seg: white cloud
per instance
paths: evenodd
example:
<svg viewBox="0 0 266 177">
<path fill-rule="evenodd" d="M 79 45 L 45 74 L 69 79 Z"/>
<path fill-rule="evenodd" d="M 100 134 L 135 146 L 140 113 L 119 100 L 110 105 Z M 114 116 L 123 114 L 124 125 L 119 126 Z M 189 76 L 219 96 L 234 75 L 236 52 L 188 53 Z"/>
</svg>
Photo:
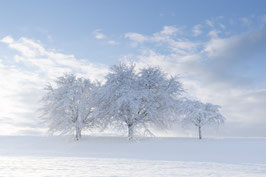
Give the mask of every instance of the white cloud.
<svg viewBox="0 0 266 177">
<path fill-rule="evenodd" d="M 101 29 L 97 29 L 93 32 L 95 39 L 100 40 L 106 43 L 107 44 L 111 45 L 112 46 L 120 45 L 118 44 L 120 43 L 114 40 L 109 39 L 109 37 L 108 37 L 103 33 Z"/>
<path fill-rule="evenodd" d="M 205 22 L 208 26 L 213 27 L 214 27 L 214 23 L 210 20 L 206 20 Z"/>
<path fill-rule="evenodd" d="M 164 26 L 162 30 L 160 32 L 156 33 L 155 33 L 151 36 L 146 36 L 142 34 L 138 33 L 126 33 L 124 37 L 129 39 L 135 42 L 141 43 L 146 42 L 152 42 L 156 41 L 159 42 L 168 40 L 169 38 L 170 37 L 177 34 L 181 34 L 182 32 L 182 30 L 173 26 Z"/>
<path fill-rule="evenodd" d="M 134 47 L 135 47 L 139 44 L 140 45 L 144 45 L 145 47 L 145 43 L 156 44 L 159 48 L 163 49 L 167 48 L 167 49 L 172 51 L 179 55 L 183 55 L 195 51 L 196 49 L 199 45 L 197 42 L 192 42 L 186 39 L 184 39 L 178 36 L 179 35 L 183 33 L 183 30 L 174 26 L 164 26 L 162 30 L 149 36 L 137 33 L 126 33 L 124 37 L 129 39 L 134 42 L 130 44 Z"/>
<path fill-rule="evenodd" d="M 262 49 L 266 46 L 266 31 L 264 30 L 253 30 L 253 31 L 245 33 L 239 35 L 235 35 L 227 38 L 214 38 L 209 41 L 206 43 L 204 51 L 206 51 L 207 52 L 209 57 L 214 58 L 222 58 L 226 61 L 229 59 L 233 61 L 241 58 L 242 62 L 245 58 L 250 60 L 249 56 L 257 53 L 266 52 Z M 257 59 L 252 59 L 255 60 Z"/>
<path fill-rule="evenodd" d="M 119 43 L 113 40 L 109 40 L 107 41 L 108 43 L 109 44 L 114 46 L 119 44 Z"/>
<path fill-rule="evenodd" d="M 218 38 L 218 34 L 221 32 L 217 30 L 212 30 L 207 34 L 212 38 Z"/>
<path fill-rule="evenodd" d="M 198 35 L 202 34 L 202 25 L 198 24 L 199 25 L 195 25 L 192 30 L 194 36 L 200 36 Z"/>
<path fill-rule="evenodd" d="M 94 31 L 94 36 L 95 38 L 100 40 L 106 38 L 106 37 L 101 31 L 103 30 L 98 29 Z"/>
<path fill-rule="evenodd" d="M 224 31 L 226 28 L 226 26 L 225 25 L 220 23 L 219 25 L 221 29 L 222 28 Z"/>
<path fill-rule="evenodd" d="M 1 127 L 5 127 L 8 129 L 1 128 L 0 134 L 11 134 L 19 131 L 34 130 L 38 130 L 39 125 L 37 122 L 37 117 L 36 110 L 38 107 L 40 99 L 43 93 L 42 89 L 46 83 L 51 81 L 66 72 L 71 72 L 81 76 L 89 78 L 93 80 L 98 79 L 102 79 L 105 74 L 107 73 L 108 69 L 106 65 L 92 63 L 86 60 L 78 59 L 74 56 L 56 52 L 53 50 L 49 50 L 45 48 L 40 43 L 27 38 L 21 38 L 17 40 L 13 39 L 10 35 L 2 39 L 1 42 L 7 45 L 12 50 L 18 52 L 16 54 L 8 56 L 8 58 L 0 56 L 0 106 L 0 121 Z M 21 125 L 28 122 L 28 125 L 32 125 L 32 127 L 26 127 Z"/>
<path fill-rule="evenodd" d="M 250 19 L 246 17 L 242 17 L 244 18 L 240 18 L 240 22 L 241 21 L 243 25 L 250 26 L 252 22 L 251 19 Z"/>
<path fill-rule="evenodd" d="M 160 31 L 161 36 L 162 35 L 166 35 L 169 36 L 173 35 L 177 33 L 181 33 L 182 31 L 182 30 L 177 28 L 174 26 L 164 26 L 162 31 Z"/>
<path fill-rule="evenodd" d="M 133 41 L 141 43 L 147 40 L 148 40 L 148 38 L 141 34 L 137 33 L 126 33 L 125 36 L 125 38 L 127 38 Z"/>
<path fill-rule="evenodd" d="M 13 38 L 11 36 L 8 36 L 4 37 L 2 40 L 1 38 L 1 42 L 7 43 L 11 43 L 14 42 Z"/>
<path fill-rule="evenodd" d="M 60 53 L 45 49 L 41 44 L 35 41 L 25 38 L 20 38 L 19 40 L 15 41 L 13 38 L 9 37 L 11 39 L 7 40 L 3 37 L 2 42 L 7 44 L 11 49 L 14 49 L 20 53 L 19 55 L 15 55 L 14 57 L 17 62 L 22 62 L 28 66 L 30 66 L 38 72 L 43 74 L 50 78 L 53 78 L 65 72 L 70 72 L 79 73 L 80 75 L 89 76 L 93 78 L 99 78 L 97 74 L 98 74 L 97 70 L 107 71 L 103 69 L 106 66 L 98 64 L 97 65 L 81 59 L 76 59 L 74 55 L 68 55 Z"/>
</svg>

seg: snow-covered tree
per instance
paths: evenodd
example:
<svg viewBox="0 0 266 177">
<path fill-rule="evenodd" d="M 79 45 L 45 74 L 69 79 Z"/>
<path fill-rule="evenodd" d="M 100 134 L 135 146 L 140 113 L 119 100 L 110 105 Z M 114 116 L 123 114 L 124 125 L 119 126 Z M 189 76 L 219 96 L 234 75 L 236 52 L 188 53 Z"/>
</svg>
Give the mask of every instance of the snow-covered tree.
<svg viewBox="0 0 266 177">
<path fill-rule="evenodd" d="M 48 127 L 51 133 L 55 133 L 66 134 L 75 132 L 76 139 L 79 140 L 81 137 L 81 132 L 83 128 L 93 126 L 94 121 L 91 115 L 93 108 L 92 91 L 95 86 L 89 80 L 81 78 L 76 78 L 76 76 L 72 74 L 65 74 L 64 76 L 58 77 L 55 81 L 55 86 L 48 84 L 45 89 L 47 91 L 46 95 L 42 98 L 42 109 L 43 113 L 41 117 L 43 121 Z"/>
<path fill-rule="evenodd" d="M 208 125 L 218 125 L 224 123 L 225 119 L 219 111 L 220 106 L 211 104 L 212 103 L 203 103 L 199 101 L 194 101 L 186 99 L 184 99 L 182 104 L 182 108 L 181 115 L 184 117 L 183 122 L 183 123 L 188 124 L 192 124 L 198 128 L 199 139 L 202 139 L 202 127 Z"/>
<path fill-rule="evenodd" d="M 128 136 L 130 140 L 133 136 L 133 131 L 132 126 L 135 121 L 138 108 L 139 101 L 137 91 L 136 93 L 137 86 L 136 84 L 137 76 L 134 71 L 134 65 L 124 64 L 126 63 L 121 63 L 116 65 L 111 68 L 111 72 L 106 76 L 106 83 L 99 88 L 96 94 L 97 101 L 94 113 L 95 116 L 101 119 L 104 127 L 114 124 L 119 129 L 125 126 L 128 128 Z"/>
<path fill-rule="evenodd" d="M 176 108 L 176 103 L 177 96 L 183 91 L 180 82 L 175 78 L 168 78 L 157 68 L 150 67 L 143 69 L 138 73 L 136 73 L 134 64 L 119 63 L 121 64 L 116 65 L 111 68 L 111 73 L 108 74 L 106 78 L 106 82 L 99 90 L 97 97 L 97 105 L 95 108 L 95 113 L 97 117 L 101 117 L 104 121 L 106 125 L 115 124 L 119 128 L 126 126 L 128 130 L 128 137 L 130 141 L 138 130 L 144 130 L 144 133 L 150 133 L 150 126 L 156 126 L 161 127 L 166 124 L 166 117 L 170 115 Z"/>
<path fill-rule="evenodd" d="M 170 120 L 174 117 L 176 117 L 177 112 L 180 108 L 179 96 L 183 93 L 183 89 L 182 84 L 178 81 L 177 77 L 169 77 L 158 68 L 156 67 L 147 67 L 142 69 L 141 69 L 139 74 L 138 81 L 139 88 L 142 94 L 141 95 L 140 105 L 138 113 L 139 118 L 143 121 L 145 127 L 149 126 L 161 128 L 166 128 Z M 151 133 L 148 128 L 145 132 Z"/>
</svg>

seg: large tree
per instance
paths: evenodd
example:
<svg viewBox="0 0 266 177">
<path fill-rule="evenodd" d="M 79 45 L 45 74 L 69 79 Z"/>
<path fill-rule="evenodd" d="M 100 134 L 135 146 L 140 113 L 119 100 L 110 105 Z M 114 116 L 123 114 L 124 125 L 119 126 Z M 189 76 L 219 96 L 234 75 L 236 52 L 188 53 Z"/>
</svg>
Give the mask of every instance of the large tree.
<svg viewBox="0 0 266 177">
<path fill-rule="evenodd" d="M 106 125 L 114 124 L 119 128 L 126 126 L 128 130 L 128 137 L 130 141 L 134 136 L 135 132 L 142 130 L 146 133 L 150 133 L 150 127 L 153 126 L 163 127 L 167 123 L 166 118 L 177 108 L 177 97 L 183 90 L 179 81 L 175 77 L 169 78 L 158 68 L 149 67 L 142 69 L 138 72 L 135 71 L 135 67 L 133 64 L 125 63 L 120 63 L 120 64 L 113 66 L 110 73 L 106 77 L 106 83 L 97 91 L 97 103 L 95 109 L 96 116 L 101 118 Z"/>
<path fill-rule="evenodd" d="M 186 99 L 184 99 L 182 105 L 182 109 L 181 114 L 183 117 L 183 123 L 187 124 L 191 124 L 197 127 L 198 131 L 199 139 L 202 139 L 202 127 L 209 125 L 218 125 L 224 123 L 225 119 L 219 110 L 220 106 L 209 103 L 203 103 L 199 101 L 195 101 Z"/>
<path fill-rule="evenodd" d="M 42 109 L 43 113 L 41 117 L 43 121 L 48 127 L 50 132 L 53 133 L 67 134 L 75 132 L 75 136 L 78 141 L 81 137 L 81 132 L 83 128 L 92 126 L 94 122 L 91 115 L 93 107 L 92 98 L 92 90 L 96 86 L 86 79 L 78 78 L 72 74 L 65 74 L 64 76 L 58 77 L 55 81 L 55 87 L 49 84 L 45 87 L 46 93 L 42 100 Z"/>
<path fill-rule="evenodd" d="M 167 128 L 169 122 L 172 118 L 176 116 L 177 112 L 180 108 L 179 96 L 183 93 L 183 88 L 181 83 L 179 82 L 177 77 L 169 76 L 163 72 L 157 67 L 147 67 L 142 69 L 141 69 L 138 75 L 138 81 L 139 89 L 142 93 L 140 97 L 140 106 L 138 112 L 139 119 L 142 120 L 145 127 L 154 127 L 163 128 L 163 129 Z M 151 133 L 148 128 L 145 132 Z"/>
<path fill-rule="evenodd" d="M 128 128 L 128 136 L 130 140 L 133 136 L 133 131 L 132 126 L 136 120 L 136 113 L 138 109 L 139 100 L 138 99 L 137 86 L 136 79 L 137 81 L 137 76 L 134 71 L 134 65 L 130 65 L 123 63 L 118 64 L 112 67 L 110 73 L 106 76 L 106 80 L 105 84 L 100 87 L 97 91 L 95 95 L 96 95 L 96 106 L 94 111 L 94 115 L 100 119 L 104 128 L 112 124 L 113 124 L 119 129 L 125 126 Z"/>
</svg>

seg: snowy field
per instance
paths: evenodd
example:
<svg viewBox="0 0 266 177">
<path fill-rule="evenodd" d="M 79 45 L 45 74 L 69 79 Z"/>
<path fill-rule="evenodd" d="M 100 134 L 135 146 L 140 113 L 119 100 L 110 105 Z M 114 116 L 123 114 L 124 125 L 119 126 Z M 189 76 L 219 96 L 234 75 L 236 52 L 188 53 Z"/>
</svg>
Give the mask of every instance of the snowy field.
<svg viewBox="0 0 266 177">
<path fill-rule="evenodd" d="M 118 177 L 134 176 L 138 177 L 147 176 L 155 177 L 160 176 L 230 176 L 248 176 L 253 177 L 262 176 L 266 176 L 266 138 L 237 138 L 215 139 L 203 139 L 202 141 L 192 138 L 163 138 L 145 139 L 135 142 L 128 142 L 126 138 L 118 137 L 85 137 L 79 142 L 75 142 L 67 138 L 61 137 L 41 137 L 11 136 L 0 136 L 0 176 L 23 176 L 27 177 L 46 176 L 67 176 L 71 177 L 76 176 Z"/>
</svg>

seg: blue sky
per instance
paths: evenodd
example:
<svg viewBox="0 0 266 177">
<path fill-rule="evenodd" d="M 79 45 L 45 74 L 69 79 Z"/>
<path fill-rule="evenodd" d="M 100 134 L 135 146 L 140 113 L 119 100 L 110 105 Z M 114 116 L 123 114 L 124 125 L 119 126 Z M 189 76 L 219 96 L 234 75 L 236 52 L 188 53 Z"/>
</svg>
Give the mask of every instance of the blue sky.
<svg viewBox="0 0 266 177">
<path fill-rule="evenodd" d="M 266 1 L 210 1 L 191 1 L 151 1 L 147 0 L 143 1 L 63 1 L 12 1 L 2 1 L 0 6 L 1 36 L 11 35 L 15 37 L 19 37 L 23 36 L 33 39 L 40 40 L 44 45 L 68 53 L 74 54 L 79 58 L 86 58 L 90 60 L 103 62 L 111 64 L 115 63 L 117 59 L 120 55 L 128 54 L 132 50 L 123 45 L 114 47 L 105 45 L 99 41 L 95 41 L 92 32 L 97 29 L 100 29 L 113 40 L 124 40 L 120 38 L 124 33 L 131 32 L 135 32 L 143 34 L 150 34 L 161 30 L 163 26 L 174 26 L 191 28 L 196 24 L 202 23 L 207 19 L 216 18 L 222 16 L 225 18 L 224 25 L 228 25 L 230 19 L 245 18 L 265 14 Z M 229 32 L 236 33 L 243 32 L 243 27 L 235 25 Z"/>
<path fill-rule="evenodd" d="M 261 0 L 249 1 L 216 1 L 210 0 L 198 1 L 194 0 L 180 1 L 154 1 L 148 0 L 140 1 L 30 1 L 0 1 L 0 77 L 1 81 L 0 88 L 0 102 L 3 106 L 0 110 L 0 124 L 3 128 L 1 134 L 30 134 L 34 132 L 39 132 L 36 109 L 42 93 L 42 86 L 64 72 L 71 72 L 93 79 L 101 79 L 108 71 L 108 66 L 115 64 L 120 60 L 128 60 L 136 62 L 139 67 L 147 65 L 159 66 L 166 72 L 173 75 L 178 74 L 188 92 L 188 96 L 199 99 L 205 102 L 211 102 L 222 106 L 222 113 L 227 117 L 227 123 L 221 134 L 225 136 L 265 136 L 266 116 L 264 109 L 266 105 L 266 14 L 266 1 Z"/>
</svg>

